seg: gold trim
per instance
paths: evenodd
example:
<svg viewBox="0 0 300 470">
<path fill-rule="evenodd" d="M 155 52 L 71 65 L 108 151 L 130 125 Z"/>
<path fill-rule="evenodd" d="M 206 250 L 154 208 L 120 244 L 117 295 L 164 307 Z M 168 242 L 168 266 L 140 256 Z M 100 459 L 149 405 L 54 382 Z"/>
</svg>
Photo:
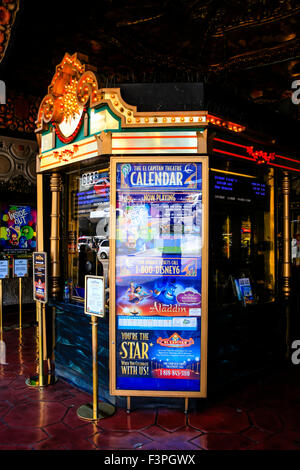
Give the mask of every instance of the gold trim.
<svg viewBox="0 0 300 470">
<path fill-rule="evenodd" d="M 192 156 L 179 157 L 153 156 L 145 158 L 134 156 L 132 157 L 111 157 L 111 180 L 110 203 L 111 212 L 110 219 L 110 257 L 109 261 L 110 283 L 110 299 L 109 306 L 110 316 L 109 339 L 110 370 L 109 379 L 110 395 L 128 396 L 179 397 L 200 397 L 205 398 L 207 395 L 207 339 L 208 317 L 208 253 L 209 207 L 208 209 L 209 193 L 208 156 Z M 116 222 L 116 167 L 117 163 L 126 163 L 161 162 L 169 163 L 180 162 L 202 162 L 202 228 L 203 232 L 202 265 L 202 290 L 201 335 L 201 354 L 200 387 L 199 392 L 166 391 L 132 390 L 122 390 L 116 389 L 116 325 L 115 304 L 116 298 L 115 285 L 116 281 L 115 272 L 116 265 L 115 260 L 116 253 L 115 244 Z"/>
</svg>

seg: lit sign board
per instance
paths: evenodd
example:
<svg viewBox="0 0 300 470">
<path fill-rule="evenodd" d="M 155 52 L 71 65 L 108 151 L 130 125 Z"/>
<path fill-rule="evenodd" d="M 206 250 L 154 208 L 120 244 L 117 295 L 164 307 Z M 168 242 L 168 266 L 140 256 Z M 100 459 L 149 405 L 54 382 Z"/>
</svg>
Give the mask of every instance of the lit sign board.
<svg viewBox="0 0 300 470">
<path fill-rule="evenodd" d="M 112 242 L 110 259 L 111 271 L 116 276 L 110 282 L 111 336 L 111 393 L 116 395 L 191 396 L 206 396 L 206 339 L 207 317 L 207 266 L 207 157 L 181 157 L 173 163 L 166 157 L 149 157 L 147 161 L 129 156 L 125 161 L 113 157 L 111 184 L 111 204 L 118 210 L 112 211 L 111 232 Z"/>
</svg>

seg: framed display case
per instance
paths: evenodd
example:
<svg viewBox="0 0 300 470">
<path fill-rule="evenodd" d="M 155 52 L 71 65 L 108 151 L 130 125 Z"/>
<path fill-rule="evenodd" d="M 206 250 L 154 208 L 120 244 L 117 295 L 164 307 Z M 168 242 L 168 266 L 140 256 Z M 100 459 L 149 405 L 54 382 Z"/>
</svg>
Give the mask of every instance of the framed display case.
<svg viewBox="0 0 300 470">
<path fill-rule="evenodd" d="M 208 238 L 208 157 L 179 156 L 174 163 L 170 157 L 111 157 L 111 176 L 110 267 L 110 391 L 111 395 L 147 396 L 205 397 L 207 378 L 207 328 Z"/>
</svg>

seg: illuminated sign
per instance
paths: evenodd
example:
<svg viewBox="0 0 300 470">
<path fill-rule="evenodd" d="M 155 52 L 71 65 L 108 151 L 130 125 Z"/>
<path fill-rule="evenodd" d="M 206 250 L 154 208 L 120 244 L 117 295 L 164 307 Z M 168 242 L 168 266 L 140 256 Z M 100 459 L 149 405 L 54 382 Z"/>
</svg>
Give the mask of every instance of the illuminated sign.
<svg viewBox="0 0 300 470">
<path fill-rule="evenodd" d="M 117 211 L 113 211 L 111 236 L 116 245 L 110 247 L 111 272 L 116 276 L 110 283 L 110 304 L 112 319 L 112 334 L 111 357 L 115 358 L 111 366 L 113 376 L 111 394 L 167 396 L 205 396 L 206 382 L 205 372 L 206 356 L 206 332 L 207 289 L 202 289 L 207 275 L 206 254 L 206 209 L 207 173 L 206 159 L 199 157 L 194 159 L 184 156 L 173 162 L 164 157 L 159 158 L 149 157 L 147 161 L 132 157 L 113 160 L 111 182 L 116 184 L 111 190 L 111 201 Z"/>
<path fill-rule="evenodd" d="M 33 296 L 34 300 L 39 302 L 46 303 L 48 299 L 48 294 L 47 271 L 47 252 L 34 252 L 33 255 Z"/>
</svg>

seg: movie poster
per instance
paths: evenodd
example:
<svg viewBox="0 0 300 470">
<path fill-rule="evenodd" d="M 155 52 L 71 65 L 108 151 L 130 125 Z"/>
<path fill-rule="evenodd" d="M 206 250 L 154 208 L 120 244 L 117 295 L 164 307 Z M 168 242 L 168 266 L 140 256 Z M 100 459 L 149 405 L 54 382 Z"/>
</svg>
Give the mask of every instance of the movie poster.
<svg viewBox="0 0 300 470">
<path fill-rule="evenodd" d="M 46 304 L 48 295 L 47 288 L 47 254 L 44 252 L 35 252 L 33 255 L 33 296 L 34 300 L 39 301 Z"/>
<path fill-rule="evenodd" d="M 36 209 L 29 206 L 14 205 L 6 204 L 1 204 L 0 217 L 0 252 L 11 254 L 18 253 L 28 253 L 34 251 L 36 248 Z"/>
<path fill-rule="evenodd" d="M 147 163 L 127 164 L 117 164 L 116 270 L 117 362 L 117 388 L 129 390 L 200 391 L 201 309 L 202 196 L 202 171 L 201 163 Z"/>
</svg>

